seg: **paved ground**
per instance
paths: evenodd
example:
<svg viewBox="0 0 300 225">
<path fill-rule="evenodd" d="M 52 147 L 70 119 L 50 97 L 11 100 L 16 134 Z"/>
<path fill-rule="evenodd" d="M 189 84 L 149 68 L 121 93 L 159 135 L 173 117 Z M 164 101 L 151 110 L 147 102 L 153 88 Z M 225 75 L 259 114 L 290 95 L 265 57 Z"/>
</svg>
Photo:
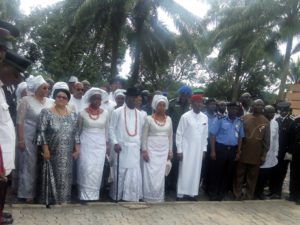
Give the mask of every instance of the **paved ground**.
<svg viewBox="0 0 300 225">
<path fill-rule="evenodd" d="M 113 224 L 138 225 L 151 224 L 155 225 L 174 224 L 185 225 L 189 224 L 222 225 L 277 225 L 281 224 L 288 225 L 300 225 L 300 206 L 284 200 L 248 201 L 239 202 L 235 201 L 209 202 L 207 197 L 202 192 L 198 198 L 199 202 L 175 202 L 176 197 L 174 193 L 169 193 L 166 197 L 167 202 L 163 204 L 149 205 L 142 203 L 111 203 L 108 198 L 102 195 L 102 202 L 90 203 L 86 205 L 74 204 L 53 207 L 47 210 L 44 206 L 34 204 L 28 205 L 23 203 L 16 198 L 16 196 L 9 191 L 7 201 L 6 211 L 11 212 L 14 217 L 14 224 L 19 225 L 99 225 L 103 224 L 108 225 Z M 289 172 L 283 187 L 283 195 L 288 197 Z"/>
<path fill-rule="evenodd" d="M 121 203 L 117 204 L 113 203 L 97 203 L 85 205 L 78 205 L 56 206 L 49 209 L 39 205 L 21 205 L 15 204 L 6 208 L 13 213 L 15 224 L 30 225 L 78 225 L 96 225 L 103 224 L 107 225 L 114 224 L 139 225 L 150 224 L 158 225 L 163 224 L 178 224 L 182 225 L 191 224 L 198 224 L 247 225 L 268 225 L 286 224 L 296 225 L 300 225 L 300 206 L 290 202 L 281 200 L 267 201 L 224 202 L 208 202 L 204 201 L 192 203 L 179 202 L 175 202 L 153 205 L 149 205 L 142 203 Z"/>
</svg>

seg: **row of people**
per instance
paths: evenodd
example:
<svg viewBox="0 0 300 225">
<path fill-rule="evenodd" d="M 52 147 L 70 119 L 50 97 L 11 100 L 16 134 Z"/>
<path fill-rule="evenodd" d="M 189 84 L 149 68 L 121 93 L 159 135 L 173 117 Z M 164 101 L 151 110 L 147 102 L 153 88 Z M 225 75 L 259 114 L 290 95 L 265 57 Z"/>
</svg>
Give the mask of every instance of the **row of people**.
<svg viewBox="0 0 300 225">
<path fill-rule="evenodd" d="M 253 198 L 258 174 L 263 174 L 263 169 L 261 173 L 258 173 L 259 165 L 263 163 L 262 168 L 266 168 L 273 167 L 277 162 L 276 156 L 278 148 L 276 144 L 278 141 L 278 134 L 276 137 L 276 123 L 271 120 L 271 145 L 269 149 L 268 145 L 269 121 L 266 119 L 273 120 L 269 114 L 274 114 L 275 110 L 269 106 L 265 109 L 266 115 L 262 116 L 263 104 L 262 100 L 257 100 L 254 105 L 253 109 L 252 118 L 250 114 L 241 119 L 238 118 L 239 109 L 239 105 L 235 103 L 229 104 L 227 106 L 228 115 L 209 120 L 209 115 L 207 124 L 210 133 L 209 148 L 208 146 L 210 160 L 209 165 L 210 170 L 207 183 L 208 183 L 208 192 L 212 200 L 217 199 L 223 199 L 228 192 L 230 190 L 234 192 L 237 198 L 241 198 L 241 186 L 245 176 L 247 176 L 248 185 L 248 189 L 246 194 L 247 198 Z M 152 104 L 152 107 L 155 112 L 152 116 L 146 119 L 145 127 L 152 123 L 159 125 L 159 120 L 166 124 L 173 129 L 171 120 L 164 116 L 168 104 L 165 102 L 163 107 L 160 103 L 157 108 Z M 145 174 L 149 173 L 147 169 L 154 167 L 149 162 L 149 153 L 145 144 L 148 143 L 147 139 L 143 138 L 142 156 L 143 160 L 149 163 L 144 163 L 141 167 Z M 82 112 L 82 116 L 89 112 L 89 118 L 92 118 L 93 114 L 95 114 L 96 118 L 100 115 L 101 104 L 92 109 L 92 104 Z M 173 154 L 172 138 L 173 140 L 172 130 L 169 130 L 168 141 L 160 141 L 155 144 L 162 143 L 169 146 L 168 157 L 169 160 Z M 116 138 L 114 132 L 110 131 L 111 137 L 110 140 L 112 142 L 111 149 L 119 153 L 121 147 L 119 143 L 115 143 Z M 262 196 L 262 192 L 265 182 L 267 181 L 266 176 L 259 179 L 256 196 L 260 197 Z M 125 154 L 128 157 L 138 159 L 138 153 L 131 155 L 134 151 L 130 151 L 131 154 L 125 153 L 124 152 L 128 151 L 127 142 L 123 147 L 124 150 L 121 155 Z M 137 131 L 135 127 L 138 122 L 132 121 L 128 122 L 125 118 L 124 123 L 133 129 L 135 134 Z M 237 173 L 241 175 L 236 177 L 236 185 L 232 186 L 235 175 L 235 161 L 239 161 L 237 168 Z M 150 182 L 152 176 L 148 175 L 148 179 L 144 179 L 144 187 L 147 187 L 147 181 L 151 186 L 154 181 Z M 157 129 L 151 128 L 155 131 L 150 132 L 151 136 L 159 136 L 161 134 Z M 245 137 L 244 125 L 249 126 L 247 133 L 252 133 L 249 138 Z M 100 187 L 98 182 L 101 182 L 101 171 L 96 171 L 94 173 L 99 175 L 96 187 Z M 113 111 L 111 119 L 111 124 L 113 124 L 120 119 L 116 119 Z M 112 156 L 110 157 L 112 165 L 117 162 L 113 156 L 114 151 L 110 151 Z M 200 145 L 196 143 L 197 138 L 191 139 L 191 149 L 194 143 L 196 147 Z M 176 156 L 181 162 L 182 158 L 182 153 L 177 150 Z M 78 168 L 84 168 L 87 161 L 82 164 L 79 159 Z M 139 142 L 135 143 L 130 141 L 131 148 L 139 146 Z M 91 149 L 88 145 L 94 142 L 89 142 L 81 146 L 84 148 Z M 101 162 L 100 167 L 103 167 L 105 157 L 103 157 L 97 162 Z M 118 133 L 120 131 L 121 124 L 111 125 L 116 127 Z M 78 174 L 82 173 L 87 179 L 89 176 L 83 173 L 84 169 L 79 169 Z M 186 193 L 183 194 L 179 192 L 177 197 L 180 198 L 184 195 L 189 195 Z M 215 101 L 208 101 L 208 112 L 211 104 Z M 88 194 L 83 194 L 84 191 L 80 191 L 80 196 L 88 196 Z M 101 100 L 102 100 L 104 91 L 100 89 Z M 197 171 L 201 173 L 202 163 L 197 166 L 201 167 Z M 106 146 L 110 146 L 108 137 L 106 141 Z M 203 108 L 201 103 L 199 106 L 199 113 Z M 180 133 L 180 128 L 178 131 L 176 126 L 176 134 Z M 145 130 L 143 133 L 148 135 L 149 131 Z M 120 134 L 120 139 L 124 138 L 124 134 Z M 267 150 L 269 156 L 265 162 Z M 189 165 L 196 165 L 189 160 Z M 86 99 L 90 92 L 88 91 L 84 99 Z M 132 134 L 127 134 L 130 136 L 124 139 L 126 140 L 130 138 Z M 134 100 L 132 103 L 134 108 L 136 107 Z M 120 96 L 124 96 L 124 91 L 122 91 Z M 146 114 L 140 112 L 143 118 Z M 175 139 L 180 141 L 180 135 Z M 128 128 L 125 127 L 124 131 L 128 132 Z M 182 132 L 182 134 L 186 135 L 187 131 Z M 97 188 L 94 194 L 99 193 Z M 242 152 L 242 139 L 244 148 Z M 113 187 L 111 193 L 117 188 Z M 119 141 L 124 145 L 124 140 Z M 123 181 L 125 182 L 125 178 L 121 176 Z M 153 176 L 153 177 L 162 179 L 161 177 Z M 122 186 L 118 187 L 118 189 L 122 190 Z M 26 188 L 18 188 L 21 191 Z M 190 195 L 192 196 L 198 195 L 194 193 Z M 125 105 L 131 104 L 127 101 Z M 115 195 L 111 194 L 111 196 L 113 199 Z M 78 182 L 79 181 L 81 176 L 78 176 Z M 162 94 L 160 98 L 165 98 Z M 153 99 L 153 104 L 157 100 Z M 158 170 L 163 173 L 163 169 Z M 190 184 L 190 182 L 183 181 L 186 183 Z M 102 139 L 102 145 L 105 143 Z M 189 172 L 185 172 L 184 174 L 189 174 Z M 137 176 L 138 176 L 138 173 L 133 173 Z M 79 183 L 79 189 L 82 189 Z M 104 116 L 104 118 L 109 117 L 111 116 Z M 168 136 L 165 134 L 164 139 Z M 153 162 L 157 163 L 158 159 Z M 138 95 L 136 93 L 135 100 Z M 250 141 L 247 139 L 254 139 L 255 139 Z M 165 166 L 165 162 L 161 166 Z M 251 174 L 243 174 L 246 172 Z M 125 197 L 125 199 L 129 199 L 129 197 Z M 154 135 L 156 131 L 158 134 Z M 187 135 L 191 137 L 193 135 Z M 95 139 L 99 141 L 101 139 Z M 201 143 L 205 145 L 205 142 Z M 153 153 L 155 159 L 155 153 Z M 95 159 L 97 157 L 91 157 Z M 115 176 L 120 177 L 115 174 Z"/>
<path fill-rule="evenodd" d="M 65 202 L 70 200 L 70 189 L 72 182 L 72 163 L 71 154 L 75 160 L 79 156 L 77 164 L 77 182 L 79 186 L 80 200 L 95 200 L 99 198 L 99 191 L 105 155 L 110 140 L 114 149 L 120 157 L 119 169 L 115 170 L 115 175 L 120 181 L 117 188 L 113 186 L 112 193 L 116 189 L 120 190 L 120 199 L 136 201 L 141 197 L 141 180 L 140 161 L 141 137 L 143 141 L 143 158 L 147 162 L 143 167 L 145 176 L 158 178 L 160 187 L 159 201 L 163 201 L 164 181 L 164 175 L 167 159 L 172 157 L 172 120 L 165 113 L 168 102 L 166 97 L 159 95 L 154 97 L 152 106 L 155 113 L 145 120 L 146 115 L 135 108 L 135 101 L 138 94 L 134 88 L 126 91 L 126 103 L 112 112 L 109 133 L 108 128 L 109 112 L 100 108 L 103 90 L 95 88 L 88 90 L 84 97 L 88 107 L 78 114 L 71 110 L 68 105 L 71 96 L 66 87 L 54 89 L 53 94 L 54 102 L 46 98 L 47 84 L 40 76 L 34 79 L 31 84 L 35 86 L 35 95 L 23 97 L 18 108 L 18 146 L 21 150 L 19 156 L 19 180 L 18 197 L 27 199 L 30 203 L 35 196 L 36 192 L 35 188 L 37 179 L 36 170 L 38 154 L 36 154 L 38 145 L 42 146 L 44 159 L 51 162 L 55 182 L 57 202 Z M 148 143 L 151 149 L 152 144 L 163 144 L 157 148 L 157 160 L 152 158 L 153 151 L 148 151 Z M 149 181 L 148 188 L 145 181 L 143 187 L 153 194 L 158 192 L 152 190 L 154 184 L 150 179 L 143 179 Z M 126 192 L 123 185 L 130 186 L 130 184 L 140 188 L 132 192 L 132 186 Z M 114 166 L 117 161 L 115 154 L 111 151 L 111 160 Z M 37 128 L 36 142 L 32 144 Z M 157 164 L 161 167 L 154 169 L 154 175 L 152 170 Z M 151 140 L 150 136 L 154 136 L 154 143 Z M 201 108 L 198 103 L 198 114 Z M 150 126 L 156 125 L 156 130 Z M 156 162 L 160 157 L 161 163 Z M 132 193 L 139 194 L 132 197 Z M 147 136 L 142 137 L 142 133 Z M 159 171 L 160 176 L 156 176 Z M 143 131 L 143 125 L 146 120 Z M 78 153 L 81 148 L 81 154 Z M 112 194 L 112 198 L 116 195 Z"/>
</svg>

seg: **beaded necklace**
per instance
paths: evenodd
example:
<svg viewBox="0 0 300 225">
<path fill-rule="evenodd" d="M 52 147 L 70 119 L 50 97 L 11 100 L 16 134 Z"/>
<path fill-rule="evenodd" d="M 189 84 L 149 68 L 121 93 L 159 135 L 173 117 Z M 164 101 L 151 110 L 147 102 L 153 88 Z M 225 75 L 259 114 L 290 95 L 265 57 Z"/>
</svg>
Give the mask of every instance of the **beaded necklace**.
<svg viewBox="0 0 300 225">
<path fill-rule="evenodd" d="M 100 114 L 101 114 L 103 110 L 102 110 L 99 108 L 95 110 L 96 109 L 93 109 L 89 106 L 86 110 L 86 112 L 89 114 L 89 118 L 93 120 L 97 120 L 100 116 Z"/>
<path fill-rule="evenodd" d="M 128 135 L 129 136 L 131 136 L 132 137 L 137 135 L 137 109 L 133 109 L 135 110 L 135 129 L 133 134 L 130 133 L 128 129 L 127 120 L 127 112 L 126 107 L 125 105 L 124 110 L 125 124 L 125 128 Z"/>
<path fill-rule="evenodd" d="M 159 126 L 164 126 L 166 123 L 166 118 L 167 118 L 165 114 L 164 117 L 163 121 L 159 121 L 157 118 L 157 114 L 155 113 L 153 113 L 152 115 L 152 119 L 153 118 L 155 123 Z"/>
</svg>

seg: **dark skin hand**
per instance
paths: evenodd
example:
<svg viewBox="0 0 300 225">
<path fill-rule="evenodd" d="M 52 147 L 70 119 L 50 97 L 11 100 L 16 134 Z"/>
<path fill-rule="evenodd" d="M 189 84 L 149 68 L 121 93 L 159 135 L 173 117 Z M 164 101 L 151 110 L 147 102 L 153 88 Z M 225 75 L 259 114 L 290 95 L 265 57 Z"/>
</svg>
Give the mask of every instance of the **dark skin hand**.
<svg viewBox="0 0 300 225">
<path fill-rule="evenodd" d="M 121 146 L 119 144 L 115 144 L 114 146 L 114 150 L 116 153 L 120 153 L 121 151 Z"/>
</svg>

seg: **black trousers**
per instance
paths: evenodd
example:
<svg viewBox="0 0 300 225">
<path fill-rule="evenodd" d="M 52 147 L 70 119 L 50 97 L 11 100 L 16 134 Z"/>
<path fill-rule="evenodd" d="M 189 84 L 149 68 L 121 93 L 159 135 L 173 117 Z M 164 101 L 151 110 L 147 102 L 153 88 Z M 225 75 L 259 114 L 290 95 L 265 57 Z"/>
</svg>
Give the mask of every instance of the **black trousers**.
<svg viewBox="0 0 300 225">
<path fill-rule="evenodd" d="M 256 197 L 260 197 L 263 196 L 264 192 L 264 189 L 266 185 L 267 185 L 270 178 L 271 173 L 272 169 L 273 168 L 260 168 L 259 171 L 259 173 L 256 185 L 255 194 Z"/>
<path fill-rule="evenodd" d="M 290 196 L 296 201 L 300 201 L 300 156 L 297 156 L 299 157 L 293 155 L 293 159 L 291 163 L 290 170 L 291 168 L 290 177 Z"/>
<path fill-rule="evenodd" d="M 0 221 L 2 218 L 3 213 L 6 197 L 7 185 L 7 181 L 1 180 L 0 181 Z M 1 221 L 0 223 L 1 225 Z"/>
<path fill-rule="evenodd" d="M 177 189 L 177 184 L 179 169 L 179 162 L 177 159 L 177 150 L 175 140 L 175 134 L 173 134 L 173 152 L 172 167 L 170 172 L 168 176 L 166 177 L 165 182 L 165 186 L 166 192 L 171 191 L 176 191 Z"/>
<path fill-rule="evenodd" d="M 210 166 L 211 168 L 211 159 L 210 155 L 211 147 L 210 149 L 209 139 L 208 141 L 207 152 L 205 153 L 206 155 L 203 160 L 202 165 L 201 173 L 200 182 L 204 191 L 207 193 L 208 193 L 208 185 L 209 181 L 208 181 Z"/>
<path fill-rule="evenodd" d="M 281 196 L 282 192 L 282 188 L 284 180 L 285 179 L 290 161 L 286 160 L 283 160 L 283 158 L 279 159 L 278 160 L 278 164 L 274 167 L 273 167 L 271 171 L 269 187 L 270 189 L 270 194 L 273 195 L 275 194 Z"/>
<path fill-rule="evenodd" d="M 209 180 L 208 193 L 212 199 L 216 198 L 219 200 L 223 199 L 226 194 L 231 190 L 232 190 L 234 174 L 235 174 L 235 167 L 236 163 L 235 160 L 237 150 L 237 146 L 227 146 L 216 142 L 216 160 L 211 160 L 209 174 Z"/>
</svg>

